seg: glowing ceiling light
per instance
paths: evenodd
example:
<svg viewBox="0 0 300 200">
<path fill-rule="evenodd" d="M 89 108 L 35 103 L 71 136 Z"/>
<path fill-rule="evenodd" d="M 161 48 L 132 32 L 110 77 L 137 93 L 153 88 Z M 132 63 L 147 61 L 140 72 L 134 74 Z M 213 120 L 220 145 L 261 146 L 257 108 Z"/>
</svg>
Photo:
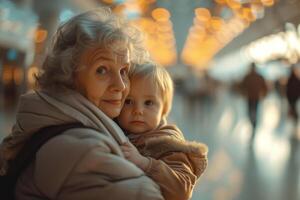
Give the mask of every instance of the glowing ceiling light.
<svg viewBox="0 0 300 200">
<path fill-rule="evenodd" d="M 114 3 L 114 0 L 102 0 L 103 3 L 111 4 Z"/>
<path fill-rule="evenodd" d="M 24 79 L 24 69 L 20 67 L 16 67 L 15 69 L 14 67 L 13 74 L 13 79 L 16 85 L 20 85 L 23 81 Z"/>
<path fill-rule="evenodd" d="M 35 33 L 35 41 L 36 43 L 40 43 L 44 41 L 45 41 L 46 37 L 47 39 L 48 32 L 44 29 L 37 29 Z"/>
<path fill-rule="evenodd" d="M 170 17 L 170 14 L 168 10 L 164 8 L 157 8 L 153 10 L 152 13 L 151 12 L 153 18 L 158 21 L 168 21 Z"/>
<path fill-rule="evenodd" d="M 251 9 L 252 8 L 249 8 L 245 7 L 247 8 L 242 8 L 242 13 L 244 14 L 242 14 L 244 19 L 248 20 L 246 21 L 251 21 L 251 22 L 256 20 L 256 17 L 253 13 Z"/>
<path fill-rule="evenodd" d="M 236 9 L 237 9 L 241 8 L 241 4 L 236 0 L 226 0 L 227 5 L 231 8 L 235 10 Z"/>
<path fill-rule="evenodd" d="M 211 26 L 214 31 L 217 31 L 221 29 L 224 24 L 224 20 L 222 18 L 218 17 L 212 17 L 210 21 Z"/>
<path fill-rule="evenodd" d="M 196 8 L 195 11 L 195 16 L 197 20 L 202 21 L 206 21 L 210 20 L 211 16 L 211 15 L 210 11 L 206 8 Z"/>
<path fill-rule="evenodd" d="M 274 4 L 274 0 L 261 0 L 262 4 L 265 6 L 273 6 Z"/>
<path fill-rule="evenodd" d="M 12 69 L 13 70 L 11 66 L 3 66 L 2 71 L 2 83 L 5 85 L 10 84 L 13 79 L 13 73 Z"/>
<path fill-rule="evenodd" d="M 215 0 L 216 3 L 221 4 L 226 4 L 226 0 Z"/>
</svg>

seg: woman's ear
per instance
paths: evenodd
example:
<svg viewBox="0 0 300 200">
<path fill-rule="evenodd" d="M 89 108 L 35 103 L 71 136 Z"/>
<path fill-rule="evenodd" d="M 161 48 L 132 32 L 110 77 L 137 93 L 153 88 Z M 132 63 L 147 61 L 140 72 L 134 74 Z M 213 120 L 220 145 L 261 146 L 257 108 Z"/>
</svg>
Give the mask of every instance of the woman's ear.
<svg viewBox="0 0 300 200">
<path fill-rule="evenodd" d="M 74 77 L 74 89 L 78 92 L 84 96 L 85 96 L 85 92 L 84 87 L 82 87 L 81 81 L 81 77 L 80 77 L 78 72 L 80 71 L 76 70 L 73 75 Z"/>
</svg>

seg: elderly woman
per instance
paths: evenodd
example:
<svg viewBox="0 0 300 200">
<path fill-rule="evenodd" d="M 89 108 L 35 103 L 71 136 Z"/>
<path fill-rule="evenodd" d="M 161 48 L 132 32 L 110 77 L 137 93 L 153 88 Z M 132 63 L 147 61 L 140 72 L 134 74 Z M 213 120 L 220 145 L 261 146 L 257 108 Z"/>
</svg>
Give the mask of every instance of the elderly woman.
<svg viewBox="0 0 300 200">
<path fill-rule="evenodd" d="M 15 189 L 15 197 L 22 200 L 43 199 L 81 200 L 106 199 L 137 199 L 150 200 L 163 199 L 159 187 L 138 168 L 133 164 L 125 159 L 119 145 L 127 141 L 125 135 L 112 119 L 119 115 L 129 88 L 128 72 L 130 68 L 130 63 L 142 61 L 146 56 L 146 52 L 142 47 L 139 32 L 121 19 L 111 14 L 110 9 L 100 8 L 74 17 L 60 27 L 54 37 L 52 45 L 43 64 L 41 73 L 36 78 L 40 90 L 23 95 L 20 99 L 16 122 L 11 133 L 2 143 L 0 149 L 0 167 L 2 176 L 9 170 L 11 162 L 33 135 L 43 128 L 65 124 L 81 123 L 85 127 L 69 129 L 47 141 L 38 151 L 34 160 L 22 173 L 18 179 Z"/>
</svg>

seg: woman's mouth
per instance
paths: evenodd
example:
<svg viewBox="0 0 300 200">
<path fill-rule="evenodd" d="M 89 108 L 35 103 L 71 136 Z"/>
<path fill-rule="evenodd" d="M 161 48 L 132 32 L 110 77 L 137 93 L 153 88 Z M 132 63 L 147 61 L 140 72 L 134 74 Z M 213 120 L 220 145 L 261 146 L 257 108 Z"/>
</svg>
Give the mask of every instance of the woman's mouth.
<svg viewBox="0 0 300 200">
<path fill-rule="evenodd" d="M 121 106 L 122 102 L 121 100 L 103 100 L 104 102 L 110 104 L 118 106 Z"/>
</svg>

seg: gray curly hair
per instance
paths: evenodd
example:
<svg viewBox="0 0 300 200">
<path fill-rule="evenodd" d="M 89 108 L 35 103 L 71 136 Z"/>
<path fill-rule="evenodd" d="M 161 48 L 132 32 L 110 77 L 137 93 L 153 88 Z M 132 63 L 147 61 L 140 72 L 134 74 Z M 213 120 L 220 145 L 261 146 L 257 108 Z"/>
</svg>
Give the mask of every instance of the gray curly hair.
<svg viewBox="0 0 300 200">
<path fill-rule="evenodd" d="M 99 47 L 109 50 L 117 54 L 118 45 L 113 45 L 114 42 L 121 41 L 128 49 L 130 53 L 131 61 L 136 63 L 140 63 L 149 58 L 149 56 L 143 45 L 143 36 L 141 32 L 127 21 L 113 14 L 109 8 L 101 7 L 78 15 L 72 18 L 58 28 L 52 39 L 52 42 L 49 48 L 39 74 L 36 75 L 37 82 L 37 86 L 42 89 L 54 90 L 68 88 L 75 89 L 74 76 L 79 67 L 78 63 L 79 63 L 82 53 L 88 48 Z"/>
</svg>

